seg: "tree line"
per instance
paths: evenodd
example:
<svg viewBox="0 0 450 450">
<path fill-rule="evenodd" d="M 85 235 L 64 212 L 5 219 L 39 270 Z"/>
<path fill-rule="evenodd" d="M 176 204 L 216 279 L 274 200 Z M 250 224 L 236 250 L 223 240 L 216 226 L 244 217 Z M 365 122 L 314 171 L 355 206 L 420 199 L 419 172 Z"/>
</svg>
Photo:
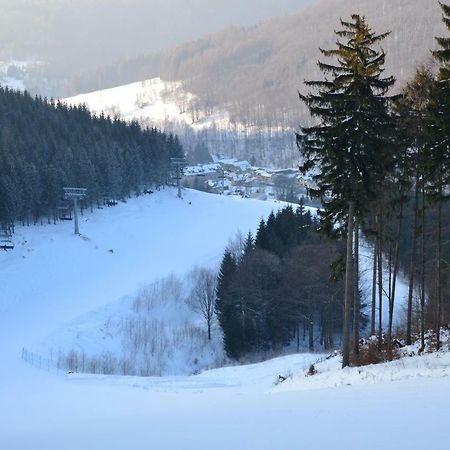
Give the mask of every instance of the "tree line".
<svg viewBox="0 0 450 450">
<path fill-rule="evenodd" d="M 342 316 L 343 285 L 338 273 L 334 277 L 329 270 L 339 258 L 342 251 L 338 243 L 321 239 L 316 230 L 318 222 L 302 205 L 295 210 L 289 206 L 261 221 L 255 239 L 250 232 L 241 247 L 225 249 L 217 281 L 215 312 L 223 333 L 225 351 L 229 357 L 236 359 L 252 354 L 269 351 L 277 351 L 294 342 L 299 350 L 302 341 L 306 338 L 310 351 L 319 343 L 326 349 L 333 349 L 335 336 L 340 333 Z"/>
<path fill-rule="evenodd" d="M 402 268 L 407 272 L 409 288 L 407 304 L 406 342 L 411 343 L 413 331 L 420 331 L 423 347 L 426 328 L 434 328 L 436 347 L 440 346 L 440 326 L 450 319 L 449 299 L 444 287 L 449 280 L 448 264 L 444 257 L 450 231 L 446 226 L 447 206 L 450 178 L 450 36 L 436 38 L 437 48 L 433 53 L 437 66 L 437 72 L 422 66 L 400 95 L 389 95 L 395 83 L 395 77 L 384 75 L 386 54 L 380 46 L 390 33 L 375 34 L 364 17 L 356 14 L 347 21 L 341 19 L 341 29 L 336 31 L 337 47 L 329 50 L 321 49 L 322 56 L 327 59 L 318 63 L 324 78 L 307 82 L 310 92 L 299 96 L 315 120 L 315 125 L 302 127 L 296 138 L 302 157 L 301 172 L 312 174 L 315 184 L 311 194 L 322 199 L 324 207 L 320 214 L 321 230 L 327 234 L 346 239 L 345 282 L 343 333 L 343 366 L 358 360 L 360 328 L 357 323 L 351 328 L 352 317 L 359 317 L 359 242 L 360 232 L 364 232 L 373 245 L 372 301 L 370 322 L 371 334 L 377 333 L 379 348 L 386 344 L 388 352 L 392 350 L 394 314 L 399 273 Z M 444 23 L 450 33 L 450 6 L 440 3 Z M 388 301 L 388 329 L 383 330 L 382 313 L 384 296 Z M 413 330 L 413 315 L 420 316 L 419 330 Z M 419 298 L 419 307 L 415 308 L 413 297 Z M 388 280 L 382 275 L 385 268 L 388 273 Z M 411 226 L 405 230 L 405 221 Z"/>
<path fill-rule="evenodd" d="M 143 129 L 135 122 L 127 123 L 121 120 L 102 115 L 93 117 L 85 106 L 74 107 L 37 97 L 33 98 L 28 94 L 0 88 L 0 225 L 4 228 L 17 221 L 29 224 L 45 218 L 50 222 L 59 219 L 59 208 L 64 208 L 62 197 L 62 188 L 67 186 L 88 188 L 84 207 L 102 204 L 104 198 L 122 199 L 141 192 L 146 187 L 163 185 L 167 182 L 170 170 L 170 158 L 182 156 L 184 152 L 176 136 L 165 134 L 153 128 Z"/>
</svg>

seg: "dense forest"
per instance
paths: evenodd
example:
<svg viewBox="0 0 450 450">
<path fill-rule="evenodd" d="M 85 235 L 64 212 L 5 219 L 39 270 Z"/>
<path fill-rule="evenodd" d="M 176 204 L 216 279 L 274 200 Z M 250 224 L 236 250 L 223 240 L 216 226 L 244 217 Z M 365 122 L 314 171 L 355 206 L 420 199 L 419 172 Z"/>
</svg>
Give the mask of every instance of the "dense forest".
<svg viewBox="0 0 450 450">
<path fill-rule="evenodd" d="M 369 336 L 377 336 L 377 359 L 393 358 L 395 329 L 394 320 L 405 325 L 399 337 L 407 344 L 418 338 L 424 350 L 427 330 L 433 330 L 435 348 L 439 349 L 441 325 L 450 323 L 450 298 L 448 292 L 450 281 L 450 230 L 448 226 L 450 177 L 450 36 L 436 38 L 437 45 L 433 53 L 437 67 L 435 71 L 427 66 L 418 67 L 415 74 L 398 95 L 394 95 L 396 78 L 385 74 L 386 54 L 383 48 L 391 33 L 374 32 L 365 17 L 355 14 L 348 20 L 340 19 L 340 29 L 335 31 L 336 45 L 330 49 L 320 49 L 322 59 L 317 64 L 324 77 L 306 82 L 307 92 L 298 94 L 314 119 L 313 125 L 304 121 L 296 138 L 301 157 L 300 171 L 313 180 L 308 193 L 323 202 L 316 219 L 304 217 L 302 208 L 297 212 L 287 209 L 261 223 L 255 241 L 250 234 L 237 257 L 229 249 L 225 253 L 218 278 L 217 314 L 224 333 L 225 348 L 229 356 L 236 358 L 269 349 L 280 348 L 292 343 L 301 326 L 310 333 L 310 348 L 314 349 L 314 333 L 320 331 L 320 343 L 327 349 L 334 345 L 334 336 L 341 338 L 344 366 L 360 363 L 361 332 L 370 324 Z M 371 244 L 371 303 L 366 306 L 361 304 L 360 242 L 362 237 Z M 405 317 L 395 318 L 399 279 L 402 274 L 407 279 L 408 291 L 405 301 Z M 450 33 L 450 6 L 440 4 L 444 23 Z M 320 242 L 316 228 L 324 240 Z"/>
<path fill-rule="evenodd" d="M 167 181 L 170 169 L 170 158 L 183 156 L 183 152 L 177 138 L 154 129 L 143 129 L 135 122 L 130 123 L 104 116 L 92 116 L 85 107 L 72 107 L 6 89 L 0 89 L 0 209 L 0 224 L 5 229 L 18 220 L 24 223 L 36 222 L 40 219 L 57 220 L 65 206 L 62 199 L 64 186 L 88 188 L 84 207 L 103 204 L 104 199 L 124 199 L 133 194 L 138 194 L 146 187 L 164 185 Z"/>
<path fill-rule="evenodd" d="M 433 55 L 438 66 L 436 72 L 425 66 L 417 68 L 415 75 L 399 95 L 393 95 L 396 79 L 385 74 L 386 54 L 383 49 L 389 33 L 374 33 L 365 17 L 355 14 L 348 20 L 340 20 L 340 30 L 335 31 L 336 43 L 332 49 L 321 49 L 322 59 L 318 64 L 323 77 L 306 82 L 309 92 L 300 94 L 300 99 L 308 108 L 315 121 L 313 125 L 303 124 L 297 136 L 298 147 L 302 155 L 301 172 L 311 174 L 315 184 L 310 193 L 323 200 L 320 229 L 327 234 L 346 240 L 344 313 L 343 324 L 343 366 L 358 360 L 360 327 L 355 325 L 351 336 L 351 313 L 361 308 L 355 293 L 359 288 L 359 240 L 361 231 L 373 242 L 373 272 L 372 279 L 371 334 L 377 332 L 379 351 L 386 344 L 388 353 L 392 353 L 394 316 L 399 276 L 402 266 L 407 273 L 409 288 L 407 302 L 405 340 L 411 344 L 413 332 L 419 332 L 423 349 L 426 330 L 434 329 L 436 349 L 440 347 L 440 329 L 442 324 L 450 322 L 447 286 L 450 274 L 447 263 L 449 230 L 447 226 L 450 173 L 450 37 L 437 37 Z M 445 26 L 450 33 L 450 6 L 440 3 Z M 388 302 L 388 323 L 385 330 L 382 315 L 384 296 Z"/>
<path fill-rule="evenodd" d="M 238 252 L 226 248 L 222 261 L 218 279 L 216 309 L 218 320 L 224 334 L 224 346 L 229 357 L 239 359 L 248 355 L 270 351 L 277 351 L 295 342 L 298 350 L 305 347 L 303 342 L 307 336 L 307 347 L 311 352 L 320 346 L 326 349 L 334 348 L 336 335 L 340 334 L 342 326 L 343 283 L 338 270 L 333 273 L 332 269 L 341 256 L 342 248 L 339 243 L 320 238 L 317 232 L 318 221 L 302 205 L 295 210 L 288 206 L 276 214 L 272 213 L 266 221 L 261 220 L 255 239 L 250 233 Z"/>
</svg>

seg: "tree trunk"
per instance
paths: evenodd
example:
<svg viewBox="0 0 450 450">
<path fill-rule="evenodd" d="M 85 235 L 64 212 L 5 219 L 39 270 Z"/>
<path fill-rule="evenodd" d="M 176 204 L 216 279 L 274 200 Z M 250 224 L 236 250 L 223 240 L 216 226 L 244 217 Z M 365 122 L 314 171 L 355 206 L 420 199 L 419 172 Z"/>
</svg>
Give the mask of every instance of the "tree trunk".
<svg viewBox="0 0 450 450">
<path fill-rule="evenodd" d="M 378 320 L 378 346 L 381 350 L 382 342 L 382 334 L 383 330 L 382 325 L 383 301 L 383 263 L 382 244 L 381 246 L 382 238 L 382 215 L 380 214 L 378 222 L 378 231 L 377 235 L 378 245 L 378 253 L 377 257 L 378 263 L 378 295 L 379 299 Z"/>
<path fill-rule="evenodd" d="M 371 322 L 370 335 L 373 336 L 375 335 L 376 319 L 376 299 L 377 277 L 377 268 L 378 246 L 378 238 L 375 240 L 373 256 L 372 291 L 371 317 Z M 375 224 L 377 221 L 377 216 L 375 216 Z"/>
<path fill-rule="evenodd" d="M 395 246 L 394 251 L 394 263 L 392 283 L 392 288 L 390 293 L 389 306 L 389 314 L 388 337 L 388 351 L 390 352 L 392 349 L 392 339 L 393 319 L 395 302 L 396 284 L 398 274 L 399 264 L 399 257 L 400 241 L 401 231 L 403 220 L 403 202 L 400 207 L 400 212 L 398 222 L 398 226 L 397 230 Z"/>
<path fill-rule="evenodd" d="M 422 195 L 421 226 L 421 293 L 420 298 L 421 310 L 420 321 L 421 347 L 421 351 L 425 351 L 425 229 L 426 225 L 425 212 L 425 192 L 424 181 L 422 181 Z"/>
<path fill-rule="evenodd" d="M 354 202 L 350 200 L 348 214 L 347 237 L 346 262 L 345 287 L 344 310 L 343 324 L 342 343 L 343 362 L 341 366 L 346 367 L 350 364 L 350 313 L 353 290 L 353 285 L 354 287 L 352 270 L 353 266 L 353 259 L 352 255 L 353 249 L 353 233 L 354 211 Z"/>
<path fill-rule="evenodd" d="M 418 175 L 416 175 L 416 179 L 414 201 L 413 212 L 414 216 L 413 223 L 413 228 L 411 234 L 411 243 L 410 268 L 408 292 L 407 309 L 407 320 L 406 343 L 407 345 L 411 345 L 412 341 L 412 316 L 413 302 L 414 282 L 416 266 L 416 256 L 418 217 L 419 195 L 419 186 Z"/>
<path fill-rule="evenodd" d="M 353 318 L 354 326 L 354 351 L 355 355 L 359 355 L 360 324 L 360 303 L 359 280 L 359 226 L 355 220 L 354 241 L 354 269 L 353 273 L 354 283 L 354 320 Z"/>
<path fill-rule="evenodd" d="M 314 324 L 312 320 L 310 318 L 309 320 L 309 324 L 308 328 L 309 332 L 309 351 L 313 352 L 314 350 Z"/>
<path fill-rule="evenodd" d="M 436 295 L 435 293 L 436 301 L 436 318 L 435 322 L 436 342 L 436 347 L 438 351 L 440 347 L 440 338 L 441 316 L 442 312 L 441 277 L 442 239 L 442 196 L 443 192 L 442 183 L 442 177 L 441 175 L 439 190 L 438 213 L 437 247 L 436 252 Z"/>
</svg>

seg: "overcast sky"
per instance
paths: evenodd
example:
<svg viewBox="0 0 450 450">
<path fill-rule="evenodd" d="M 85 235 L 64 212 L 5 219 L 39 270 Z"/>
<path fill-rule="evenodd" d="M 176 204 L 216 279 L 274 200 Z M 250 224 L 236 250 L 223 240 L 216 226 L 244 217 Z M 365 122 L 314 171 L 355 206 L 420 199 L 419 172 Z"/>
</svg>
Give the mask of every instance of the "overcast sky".
<svg viewBox="0 0 450 450">
<path fill-rule="evenodd" d="M 127 56 L 162 50 L 231 25 L 251 25 L 262 20 L 296 11 L 304 5 L 316 0 L 46 0 L 0 0 L 0 52 L 4 58 L 6 54 L 18 58 L 32 55 L 43 58 L 69 58 L 79 63 L 83 60 L 88 64 L 103 63 Z"/>
</svg>

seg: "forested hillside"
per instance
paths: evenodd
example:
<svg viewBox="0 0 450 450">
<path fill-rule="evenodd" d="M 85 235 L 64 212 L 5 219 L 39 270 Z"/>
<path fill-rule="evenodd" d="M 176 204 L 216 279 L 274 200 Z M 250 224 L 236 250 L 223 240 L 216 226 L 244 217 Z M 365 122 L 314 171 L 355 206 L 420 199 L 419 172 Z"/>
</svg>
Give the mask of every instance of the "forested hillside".
<svg viewBox="0 0 450 450">
<path fill-rule="evenodd" d="M 386 67 L 387 73 L 395 75 L 398 79 L 397 88 L 402 87 L 412 75 L 415 68 L 420 64 L 429 62 L 431 58 L 430 49 L 435 48 L 434 37 L 444 33 L 438 2 L 433 0 L 322 0 L 293 15 L 269 21 L 250 28 L 232 28 L 176 48 L 164 53 L 128 59 L 99 71 L 73 79 L 72 92 L 97 90 L 100 79 L 104 88 L 158 76 L 167 80 L 184 80 L 186 89 L 198 96 L 204 109 L 225 104 L 234 119 L 250 124 L 273 125 L 287 124 L 296 126 L 301 118 L 307 115 L 306 109 L 301 109 L 297 100 L 296 91 L 303 88 L 303 81 L 317 76 L 317 47 L 330 47 L 334 42 L 332 30 L 336 28 L 339 17 L 347 17 L 353 13 L 364 14 L 375 29 L 392 30 L 392 35 L 382 44 L 387 54 Z"/>
<path fill-rule="evenodd" d="M 272 17 L 293 12 L 312 0 L 248 0 L 244 2 L 237 0 L 214 0 L 213 4 L 207 0 L 100 0 L 6 0 L 0 0 L 0 63 L 6 61 L 35 61 L 40 63 L 38 67 L 28 69 L 30 75 L 26 84 L 27 90 L 51 96 L 66 96 L 65 81 L 78 71 L 103 66 L 125 57 L 164 50 L 210 33 L 216 32 L 231 24 L 247 26 Z"/>
<path fill-rule="evenodd" d="M 343 367 L 358 359 L 360 326 L 350 327 L 351 309 L 358 310 L 361 306 L 355 292 L 359 292 L 359 235 L 361 229 L 373 240 L 372 277 L 371 334 L 378 333 L 378 350 L 383 348 L 382 299 L 385 294 L 389 301 L 389 322 L 387 328 L 387 351 L 391 354 L 393 347 L 394 311 L 401 260 L 408 273 L 408 288 L 406 342 L 411 344 L 413 330 L 420 331 L 421 349 L 424 350 L 426 330 L 433 328 L 436 348 L 440 348 L 441 325 L 449 323 L 448 270 L 448 233 L 447 222 L 450 176 L 449 169 L 450 145 L 450 6 L 439 2 L 445 31 L 437 38 L 433 54 L 437 71 L 418 66 L 412 79 L 397 97 L 390 95 L 396 79 L 385 71 L 386 55 L 382 48 L 390 35 L 383 30 L 375 32 L 365 18 L 356 14 L 341 20 L 339 29 L 334 32 L 337 43 L 318 52 L 321 76 L 306 83 L 308 92 L 299 96 L 316 121 L 312 126 L 304 121 L 297 136 L 297 143 L 303 159 L 299 168 L 305 175 L 312 172 L 315 184 L 310 192 L 323 200 L 323 209 L 320 213 L 322 230 L 328 234 L 345 236 L 347 240 L 343 332 Z M 383 279 L 383 267 L 386 263 L 389 271 L 388 281 Z M 402 233 L 405 223 L 410 223 L 406 235 Z M 406 247 L 402 245 L 405 239 L 409 242 Z M 349 352 L 352 340 L 353 355 Z M 410 258 L 405 263 L 405 252 Z"/>
<path fill-rule="evenodd" d="M 177 138 L 152 129 L 142 129 L 136 122 L 129 123 L 103 116 L 93 117 L 85 107 L 68 107 L 60 103 L 50 103 L 43 99 L 0 88 L 0 198 L 0 223 L 3 228 L 18 220 L 29 223 L 45 216 L 49 221 L 58 219 L 58 211 L 62 206 L 63 186 L 81 187 L 89 189 L 84 206 L 99 204 L 106 198 L 123 198 L 141 191 L 144 185 L 161 185 L 166 182 L 170 164 L 170 157 L 181 156 L 182 150 Z"/>
</svg>

